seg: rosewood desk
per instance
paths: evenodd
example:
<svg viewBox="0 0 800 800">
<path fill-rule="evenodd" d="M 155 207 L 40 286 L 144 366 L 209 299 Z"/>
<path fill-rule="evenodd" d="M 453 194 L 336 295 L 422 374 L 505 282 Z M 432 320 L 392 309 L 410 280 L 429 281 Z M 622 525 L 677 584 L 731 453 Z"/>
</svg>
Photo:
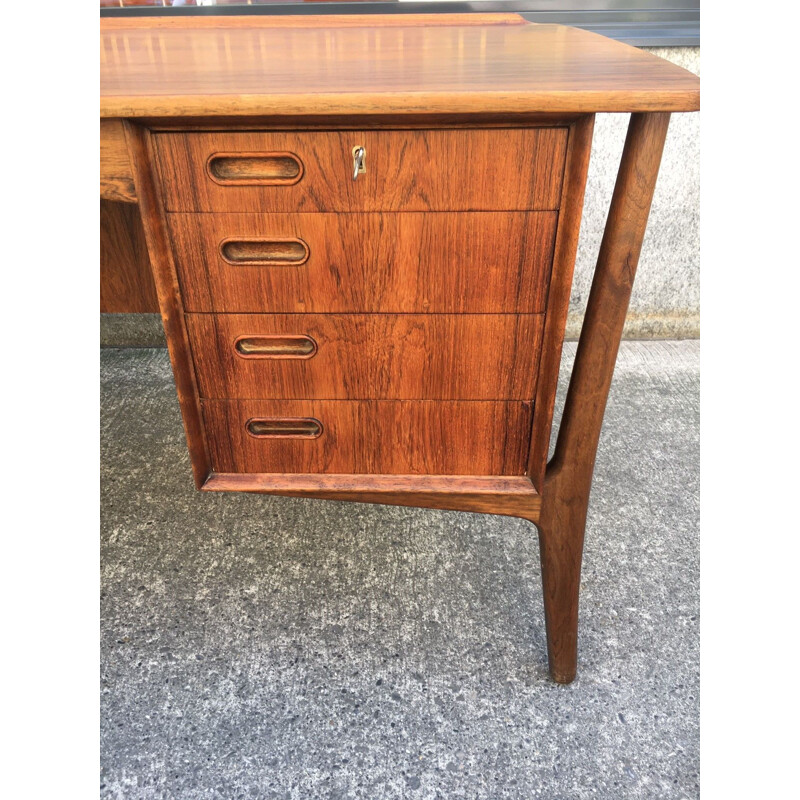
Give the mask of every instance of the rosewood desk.
<svg viewBox="0 0 800 800">
<path fill-rule="evenodd" d="M 539 531 L 549 660 L 553 680 L 568 683 L 576 673 L 579 581 L 588 500 L 603 415 L 671 113 L 699 109 L 699 81 L 691 73 L 635 48 L 578 29 L 528 23 L 515 14 L 102 19 L 101 24 L 101 195 L 139 204 L 197 487 L 206 491 L 243 491 L 515 515 L 534 522 Z M 553 459 L 547 462 L 559 366 L 596 112 L 632 112 Z"/>
</svg>

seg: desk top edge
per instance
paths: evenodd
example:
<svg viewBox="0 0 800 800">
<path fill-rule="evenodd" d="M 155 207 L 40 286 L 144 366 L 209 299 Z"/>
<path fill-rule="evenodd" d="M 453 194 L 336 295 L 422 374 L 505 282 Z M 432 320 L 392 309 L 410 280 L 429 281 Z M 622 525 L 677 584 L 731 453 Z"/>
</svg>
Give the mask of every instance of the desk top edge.
<svg viewBox="0 0 800 800">
<path fill-rule="evenodd" d="M 433 114 L 574 113 L 692 111 L 699 109 L 699 78 L 685 69 L 633 47 L 584 30 L 558 25 L 529 23 L 516 14 L 445 14 L 439 15 L 233 17 L 101 19 L 101 117 L 170 117 L 368 114 Z"/>
</svg>

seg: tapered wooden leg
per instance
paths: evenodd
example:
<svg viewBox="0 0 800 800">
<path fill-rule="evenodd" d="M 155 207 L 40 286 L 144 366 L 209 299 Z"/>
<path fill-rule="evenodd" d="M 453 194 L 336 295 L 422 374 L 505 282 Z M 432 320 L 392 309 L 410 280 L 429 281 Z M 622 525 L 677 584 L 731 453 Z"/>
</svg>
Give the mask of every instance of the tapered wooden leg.
<svg viewBox="0 0 800 800">
<path fill-rule="evenodd" d="M 550 674 L 559 683 L 570 683 L 576 675 L 578 610 L 581 562 L 588 503 L 596 454 L 605 408 L 654 190 L 670 116 L 666 113 L 632 114 L 582 328 L 554 456 L 548 465 L 542 490 L 542 509 L 538 522 Z"/>
<path fill-rule="evenodd" d="M 576 677 L 579 590 L 583 542 L 583 530 L 576 527 L 572 532 L 564 528 L 552 530 L 540 525 L 540 552 L 549 668 L 552 679 L 559 683 L 570 683 Z"/>
</svg>

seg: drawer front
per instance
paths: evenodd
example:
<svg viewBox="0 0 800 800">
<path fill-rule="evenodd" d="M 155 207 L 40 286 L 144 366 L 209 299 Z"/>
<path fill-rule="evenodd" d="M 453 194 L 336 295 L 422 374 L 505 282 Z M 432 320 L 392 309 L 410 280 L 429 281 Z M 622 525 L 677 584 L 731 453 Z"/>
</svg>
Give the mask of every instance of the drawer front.
<svg viewBox="0 0 800 800">
<path fill-rule="evenodd" d="M 168 214 L 185 309 L 189 311 L 246 312 L 536 313 L 544 312 L 558 216 L 557 212 L 534 212 L 299 214 Z"/>
<path fill-rule="evenodd" d="M 531 403 L 519 402 L 333 401 L 311 401 L 205 400 L 202 407 L 213 469 L 217 472 L 252 473 L 411 474 L 470 475 L 524 475 L 531 424 Z"/>
<path fill-rule="evenodd" d="M 160 133 L 155 135 L 166 211 L 296 212 L 300 211 L 553 210 L 559 207 L 568 129 L 561 128 L 385 131 Z M 355 147 L 365 148 L 364 171 L 353 180 Z"/>
<path fill-rule="evenodd" d="M 212 398 L 418 399 L 515 399 L 528 400 L 534 397 L 543 315 L 227 315 L 189 314 L 187 320 L 201 396 Z"/>
</svg>

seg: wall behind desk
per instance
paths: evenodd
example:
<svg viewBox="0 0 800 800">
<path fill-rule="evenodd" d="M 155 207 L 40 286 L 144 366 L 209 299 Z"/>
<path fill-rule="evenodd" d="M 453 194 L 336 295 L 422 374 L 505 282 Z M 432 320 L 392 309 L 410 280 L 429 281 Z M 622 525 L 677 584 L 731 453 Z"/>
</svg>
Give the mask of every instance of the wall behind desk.
<svg viewBox="0 0 800 800">
<path fill-rule="evenodd" d="M 672 116 L 624 332 L 624 338 L 649 339 L 698 338 L 700 329 L 700 252 L 699 229 L 700 203 L 700 113 L 686 113 Z M 586 197 L 567 328 L 567 338 L 578 338 L 624 142 L 629 118 L 628 114 L 603 114 L 596 117 L 593 148 L 587 182 Z M 700 47 L 643 49 L 700 75 Z"/>
</svg>

